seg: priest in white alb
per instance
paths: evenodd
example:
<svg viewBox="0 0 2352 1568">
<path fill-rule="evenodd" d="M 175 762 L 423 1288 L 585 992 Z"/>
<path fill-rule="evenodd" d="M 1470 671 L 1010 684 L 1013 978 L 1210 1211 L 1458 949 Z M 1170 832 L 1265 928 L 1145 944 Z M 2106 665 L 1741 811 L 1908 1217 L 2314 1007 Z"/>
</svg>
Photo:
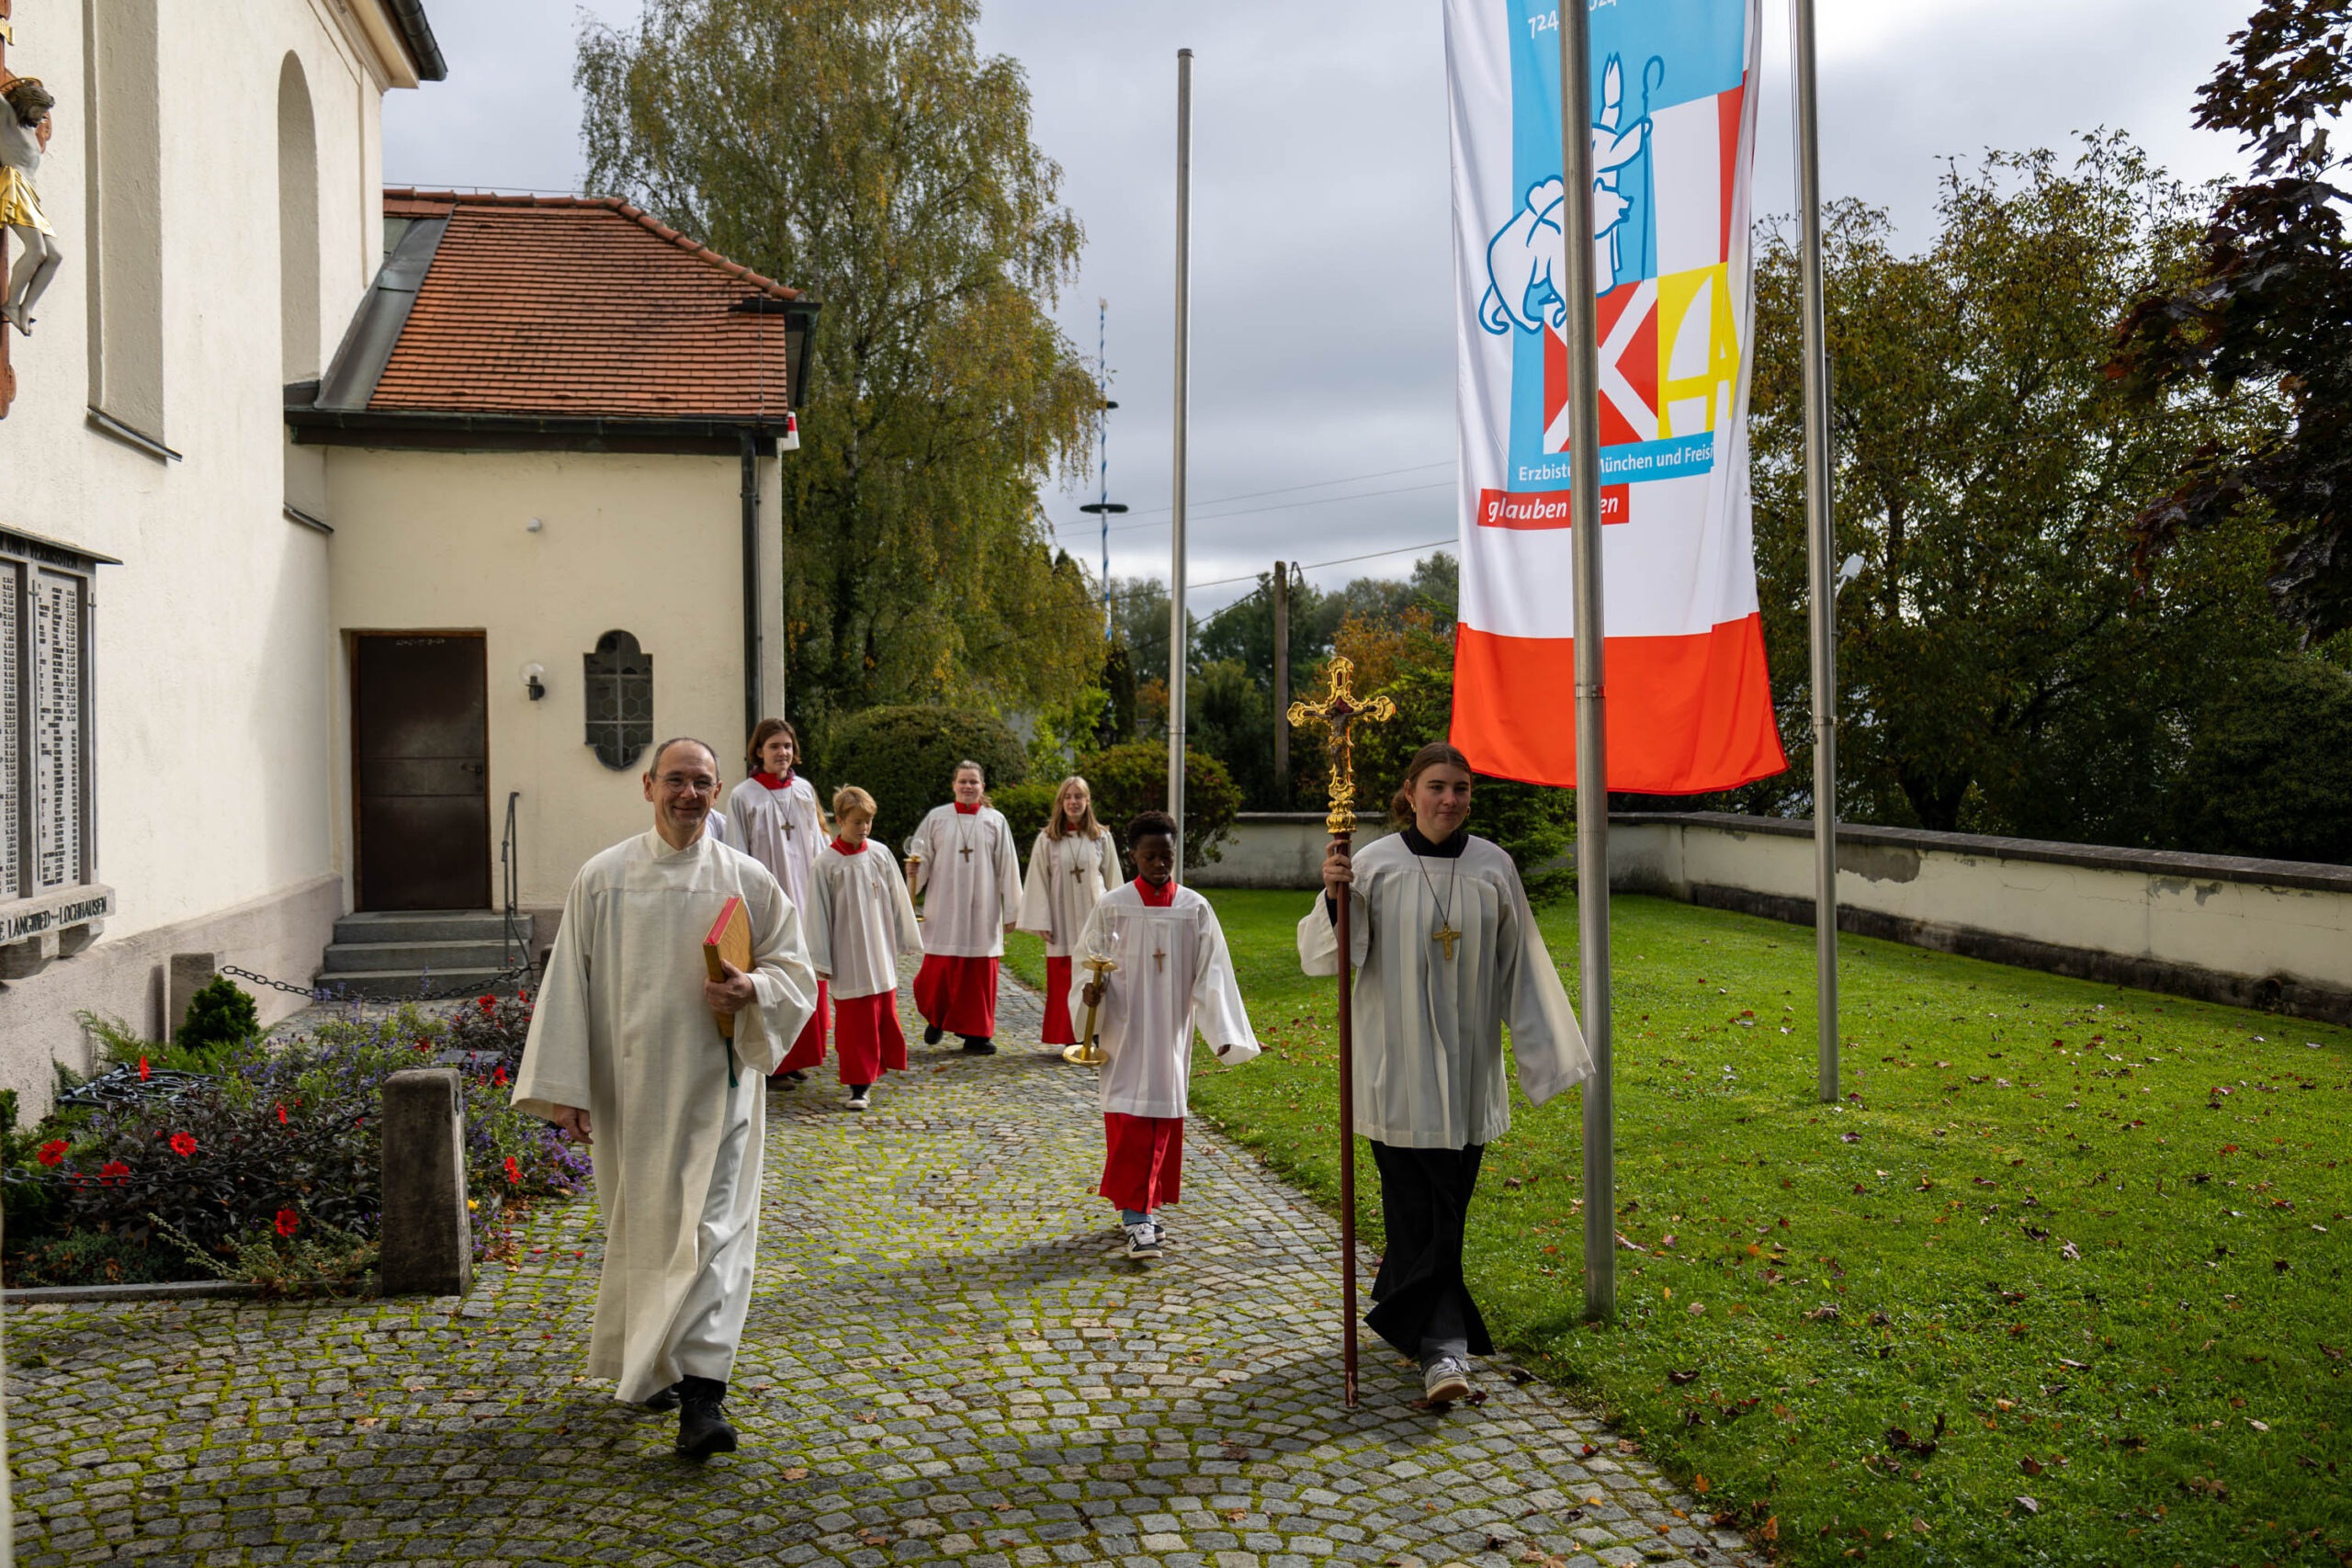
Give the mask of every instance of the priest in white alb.
<svg viewBox="0 0 2352 1568">
<path fill-rule="evenodd" d="M 771 873 L 704 832 L 721 782 L 714 751 L 701 741 L 683 738 L 661 745 L 642 783 L 654 809 L 653 830 L 599 852 L 581 869 L 568 895 L 513 1091 L 514 1104 L 589 1144 L 606 1241 L 590 1345 L 589 1374 L 616 1381 L 618 1400 L 680 1411 L 678 1450 L 696 1459 L 737 1446 L 722 1405 L 750 1303 L 757 1239 L 766 1073 L 780 1060 L 814 1010 L 815 982 L 797 913 Z M 707 980 L 703 944 L 731 897 L 741 898 L 751 929 L 752 966 Z M 718 1013 L 733 1016 L 732 1041 L 719 1032 Z"/>
<path fill-rule="evenodd" d="M 1510 1125 L 1501 1032 L 1507 1024 L 1522 1092 L 1539 1105 L 1590 1076 L 1593 1065 L 1557 972 L 1541 939 L 1514 863 L 1497 844 L 1462 832 L 1471 804 L 1472 773 L 1463 753 L 1440 741 L 1417 752 L 1390 810 L 1403 829 L 1352 855 L 1334 840 L 1324 865 L 1325 895 L 1299 924 L 1296 942 L 1306 975 L 1337 975 L 1336 898 L 1349 897 L 1353 964 L 1354 1120 L 1370 1143 L 1381 1178 L 1387 1247 L 1373 1288 L 1369 1325 L 1423 1369 L 1425 1398 L 1435 1404 L 1459 1400 L 1470 1393 L 1468 1356 L 1492 1354 L 1491 1339 L 1462 1272 L 1464 1227 L 1485 1146 Z"/>
<path fill-rule="evenodd" d="M 984 771 L 976 761 L 959 761 L 951 775 L 952 803 L 929 811 L 906 845 L 913 890 L 922 896 L 923 961 L 915 978 L 913 994 L 918 1012 L 925 1020 L 924 1042 L 935 1045 L 946 1032 L 961 1035 L 967 1054 L 993 1055 L 998 977 L 1005 934 L 1014 927 L 1021 893 L 1020 869 L 1010 826 L 987 800 Z"/>
<path fill-rule="evenodd" d="M 1167 1240 L 1159 1210 L 1181 1197 L 1182 1151 L 1195 1030 L 1205 1039 L 1217 1061 L 1233 1066 L 1260 1055 L 1216 913 L 1202 894 L 1175 884 L 1176 827 L 1166 812 L 1151 810 L 1139 814 L 1127 828 L 1129 852 L 1139 875 L 1103 895 L 1076 939 L 1073 956 L 1093 975 L 1090 960 L 1108 960 L 1114 967 L 1088 982 L 1081 994 L 1088 1006 L 1101 1005 L 1100 1030 L 1104 1058 L 1099 1083 L 1107 1153 L 1098 1194 L 1119 1206 L 1130 1258 L 1158 1258 Z"/>
</svg>

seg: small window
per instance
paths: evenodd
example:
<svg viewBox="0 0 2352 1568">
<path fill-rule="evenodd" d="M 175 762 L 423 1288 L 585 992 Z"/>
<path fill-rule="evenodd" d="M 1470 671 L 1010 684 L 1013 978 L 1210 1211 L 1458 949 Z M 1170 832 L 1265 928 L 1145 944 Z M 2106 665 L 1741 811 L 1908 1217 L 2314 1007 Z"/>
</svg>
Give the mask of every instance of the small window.
<svg viewBox="0 0 2352 1568">
<path fill-rule="evenodd" d="M 652 740 L 653 714 L 651 660 L 630 633 L 616 630 L 602 635 L 594 651 L 584 655 L 585 740 L 606 767 L 617 771 L 629 769 Z"/>
</svg>

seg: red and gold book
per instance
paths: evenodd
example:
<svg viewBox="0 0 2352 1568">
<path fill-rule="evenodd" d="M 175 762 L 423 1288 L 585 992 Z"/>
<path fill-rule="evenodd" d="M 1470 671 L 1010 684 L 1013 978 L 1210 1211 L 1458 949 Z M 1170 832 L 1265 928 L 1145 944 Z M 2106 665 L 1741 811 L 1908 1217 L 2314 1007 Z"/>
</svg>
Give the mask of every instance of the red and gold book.
<svg viewBox="0 0 2352 1568">
<path fill-rule="evenodd" d="M 748 915 L 741 897 L 729 896 L 702 944 L 707 976 L 715 982 L 725 978 L 723 964 L 731 964 L 739 972 L 749 973 L 752 966 L 752 942 Z M 713 1013 L 722 1036 L 732 1040 L 735 1020 L 731 1014 Z"/>
</svg>

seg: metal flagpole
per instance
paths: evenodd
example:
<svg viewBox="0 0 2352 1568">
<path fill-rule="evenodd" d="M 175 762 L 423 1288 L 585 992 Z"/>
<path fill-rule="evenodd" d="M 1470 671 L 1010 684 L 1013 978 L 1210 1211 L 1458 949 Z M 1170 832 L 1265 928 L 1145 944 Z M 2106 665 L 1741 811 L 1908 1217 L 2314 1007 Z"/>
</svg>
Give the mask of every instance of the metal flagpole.
<svg viewBox="0 0 2352 1568">
<path fill-rule="evenodd" d="M 1792 0 L 1792 45 L 1798 197 L 1802 231 L 1800 276 L 1810 650 L 1811 716 L 1815 744 L 1814 771 L 1818 1100 L 1836 1103 L 1840 1089 L 1838 977 L 1837 823 L 1834 543 L 1829 445 L 1830 409 L 1822 253 L 1814 0 Z"/>
<path fill-rule="evenodd" d="M 1562 209 L 1571 466 L 1574 660 L 1577 772 L 1577 797 L 1581 1021 L 1595 1069 L 1583 1096 L 1583 1155 L 1585 1316 L 1595 1321 L 1613 1319 L 1615 1309 L 1613 1098 L 1610 976 L 1610 911 L 1601 528 L 1600 515 L 1596 263 L 1593 241 L 1589 21 L 1586 6 L 1560 6 L 1564 182 L 1567 198 Z"/>
<path fill-rule="evenodd" d="M 1174 398 L 1169 704 L 1169 760 L 1168 810 L 1177 828 L 1177 881 L 1182 881 L 1185 777 L 1185 671 L 1187 658 L 1186 567 L 1186 476 L 1189 409 L 1189 303 L 1192 50 L 1178 51 Z"/>
</svg>

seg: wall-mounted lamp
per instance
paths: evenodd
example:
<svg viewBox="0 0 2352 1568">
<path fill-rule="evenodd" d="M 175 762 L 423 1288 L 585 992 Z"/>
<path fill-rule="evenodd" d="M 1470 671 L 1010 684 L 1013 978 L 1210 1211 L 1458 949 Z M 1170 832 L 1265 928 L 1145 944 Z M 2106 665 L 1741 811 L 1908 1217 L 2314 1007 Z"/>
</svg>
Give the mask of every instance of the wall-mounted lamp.
<svg viewBox="0 0 2352 1568">
<path fill-rule="evenodd" d="M 536 661 L 522 665 L 521 673 L 529 699 L 536 702 L 546 694 L 546 687 L 543 681 L 545 668 Z"/>
</svg>

